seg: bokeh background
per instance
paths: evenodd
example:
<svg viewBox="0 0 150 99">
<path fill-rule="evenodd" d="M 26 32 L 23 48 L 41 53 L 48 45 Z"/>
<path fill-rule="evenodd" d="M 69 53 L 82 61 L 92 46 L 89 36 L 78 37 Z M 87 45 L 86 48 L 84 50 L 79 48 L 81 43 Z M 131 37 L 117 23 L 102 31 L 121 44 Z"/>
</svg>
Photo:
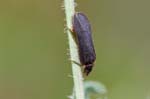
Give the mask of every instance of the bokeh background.
<svg viewBox="0 0 150 99">
<path fill-rule="evenodd" d="M 72 93 L 72 89 L 73 85 L 72 78 L 68 77 L 71 73 L 71 68 L 68 55 L 68 47 L 67 36 L 64 32 L 65 18 L 64 12 L 61 7 L 63 2 L 62 0 L 1 0 L 0 3 L 0 99 L 67 99 L 67 96 Z M 102 82 L 107 87 L 109 99 L 150 99 L 150 28 L 150 1 L 148 0 L 81 0 L 77 0 L 77 5 L 76 10 L 83 12 L 87 15 L 92 25 L 94 42 L 97 58 L 94 69 L 86 80 L 92 80 Z"/>
</svg>

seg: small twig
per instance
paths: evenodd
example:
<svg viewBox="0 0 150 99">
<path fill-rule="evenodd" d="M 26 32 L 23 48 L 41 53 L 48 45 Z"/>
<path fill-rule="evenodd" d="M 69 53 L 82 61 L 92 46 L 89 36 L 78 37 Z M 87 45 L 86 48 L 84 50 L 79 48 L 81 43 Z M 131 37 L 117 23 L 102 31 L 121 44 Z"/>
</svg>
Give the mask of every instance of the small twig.
<svg viewBox="0 0 150 99">
<path fill-rule="evenodd" d="M 76 63 L 72 62 L 75 61 L 79 63 L 80 63 L 78 53 L 78 48 L 75 41 L 74 40 L 72 35 L 70 31 L 68 30 L 67 30 L 69 45 L 70 52 L 70 56 L 71 60 L 74 60 L 71 62 L 72 66 L 73 77 L 74 83 L 74 94 L 76 99 L 85 99 L 84 96 L 83 80 L 82 74 L 80 66 L 79 67 Z M 64 4 L 65 12 L 66 16 L 67 28 L 71 29 L 72 27 L 72 16 L 74 15 L 75 11 L 75 5 L 74 0 L 64 0 Z"/>
</svg>

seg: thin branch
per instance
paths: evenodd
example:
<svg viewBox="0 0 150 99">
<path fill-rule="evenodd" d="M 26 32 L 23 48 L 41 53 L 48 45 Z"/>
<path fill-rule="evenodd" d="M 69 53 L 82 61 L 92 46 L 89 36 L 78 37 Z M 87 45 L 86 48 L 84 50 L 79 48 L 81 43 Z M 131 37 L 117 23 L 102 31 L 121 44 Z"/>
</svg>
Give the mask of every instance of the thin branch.
<svg viewBox="0 0 150 99">
<path fill-rule="evenodd" d="M 78 48 L 75 41 L 74 40 L 72 35 L 70 31 L 68 30 L 67 30 L 69 45 L 70 52 L 70 56 L 71 60 L 74 60 L 71 62 L 72 66 L 73 77 L 74 83 L 74 92 L 75 92 L 74 94 L 76 99 L 85 99 L 84 96 L 83 80 L 82 74 L 80 66 L 79 67 L 76 63 L 72 62 L 75 61 L 79 63 L 80 63 L 78 53 Z M 72 18 L 75 12 L 75 5 L 74 0 L 64 0 L 64 4 L 65 12 L 66 16 L 67 28 L 71 29 L 72 27 Z"/>
</svg>

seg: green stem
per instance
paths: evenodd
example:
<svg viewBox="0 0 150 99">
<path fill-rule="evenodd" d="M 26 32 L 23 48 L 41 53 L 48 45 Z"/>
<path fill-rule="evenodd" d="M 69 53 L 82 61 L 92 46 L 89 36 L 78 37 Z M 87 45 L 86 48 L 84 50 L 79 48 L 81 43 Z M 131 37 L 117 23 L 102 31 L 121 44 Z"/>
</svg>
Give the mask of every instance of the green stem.
<svg viewBox="0 0 150 99">
<path fill-rule="evenodd" d="M 70 31 L 68 29 L 67 31 L 69 44 L 70 54 L 71 60 L 74 60 L 71 62 L 72 66 L 73 77 L 74 83 L 74 92 L 75 92 L 74 94 L 76 99 L 85 99 L 84 96 L 83 80 L 82 73 L 80 66 L 79 66 L 75 63 L 73 61 L 80 63 L 78 53 L 78 48 L 75 41 L 74 40 L 72 35 Z M 64 4 L 65 12 L 66 16 L 67 28 L 71 29 L 72 27 L 72 18 L 75 12 L 74 0 L 64 0 Z"/>
</svg>

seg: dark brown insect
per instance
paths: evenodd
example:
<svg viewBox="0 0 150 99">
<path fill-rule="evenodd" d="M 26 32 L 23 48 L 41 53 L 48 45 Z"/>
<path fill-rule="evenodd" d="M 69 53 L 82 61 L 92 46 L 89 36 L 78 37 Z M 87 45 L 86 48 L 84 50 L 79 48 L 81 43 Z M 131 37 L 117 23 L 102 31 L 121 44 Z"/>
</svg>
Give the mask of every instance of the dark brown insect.
<svg viewBox="0 0 150 99">
<path fill-rule="evenodd" d="M 78 47 L 80 60 L 82 66 L 83 64 L 84 68 L 84 74 L 85 72 L 87 76 L 90 72 L 91 72 L 94 65 L 94 62 L 96 58 L 95 50 L 94 48 L 91 32 L 91 27 L 87 17 L 82 13 L 78 12 L 73 16 L 73 30 Z"/>
</svg>

